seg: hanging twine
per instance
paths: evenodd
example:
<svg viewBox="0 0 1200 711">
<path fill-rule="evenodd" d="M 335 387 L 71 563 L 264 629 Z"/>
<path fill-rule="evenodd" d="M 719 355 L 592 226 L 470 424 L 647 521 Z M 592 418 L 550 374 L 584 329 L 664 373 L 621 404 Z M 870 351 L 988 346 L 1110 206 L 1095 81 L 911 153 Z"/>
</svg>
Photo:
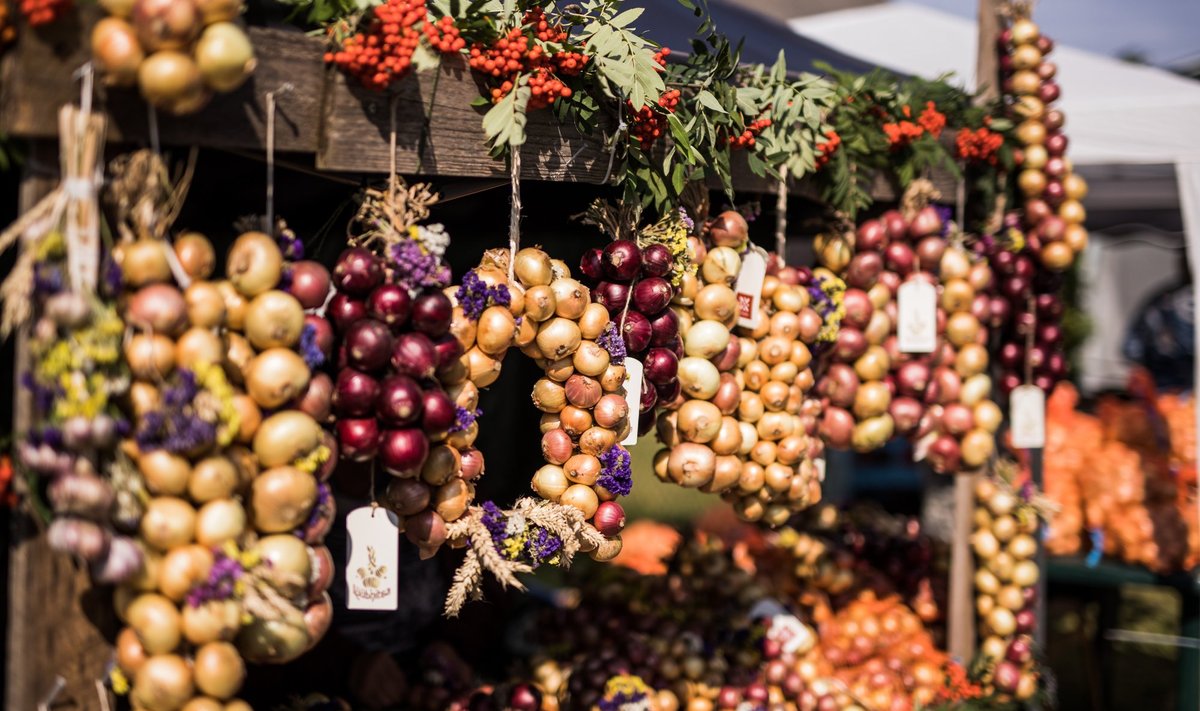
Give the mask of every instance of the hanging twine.
<svg viewBox="0 0 1200 711">
<path fill-rule="evenodd" d="M 780 261 L 786 263 L 787 237 L 786 239 L 788 194 L 787 182 L 788 176 L 788 168 L 786 164 L 780 167 L 780 179 L 777 185 L 776 198 L 776 224 L 775 231 L 776 253 Z"/>
<path fill-rule="evenodd" d="M 1027 297 L 1027 309 L 1029 314 L 1034 317 L 1033 323 L 1029 325 L 1025 341 L 1025 364 L 1024 383 L 1027 385 L 1032 383 L 1033 377 L 1032 353 L 1035 343 L 1036 320 L 1035 301 L 1033 296 Z"/>
<path fill-rule="evenodd" d="M 276 96 L 290 91 L 294 86 L 290 83 L 285 83 L 277 89 L 266 94 L 267 123 L 266 128 L 266 160 L 267 170 L 266 193 L 266 213 L 264 217 L 264 232 L 273 236 L 275 231 L 274 189 L 275 181 L 274 175 L 275 169 L 275 135 L 276 113 Z"/>
<path fill-rule="evenodd" d="M 521 159 L 520 146 L 512 146 L 510 164 L 511 204 L 509 231 L 509 242 L 508 281 L 513 281 L 515 274 L 515 258 L 519 247 L 521 204 L 520 182 L 521 166 Z"/>
</svg>

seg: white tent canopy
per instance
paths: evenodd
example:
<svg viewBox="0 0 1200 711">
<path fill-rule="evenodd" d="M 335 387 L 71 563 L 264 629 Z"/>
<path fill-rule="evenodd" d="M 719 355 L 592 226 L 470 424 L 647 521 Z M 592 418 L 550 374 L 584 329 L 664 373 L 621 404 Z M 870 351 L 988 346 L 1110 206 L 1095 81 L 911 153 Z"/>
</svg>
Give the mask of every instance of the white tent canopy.
<svg viewBox="0 0 1200 711">
<path fill-rule="evenodd" d="M 1166 210 L 1175 219 L 1181 213 L 1192 274 L 1200 273 L 1200 83 L 1171 73 L 1060 45 L 1048 58 L 1058 66 L 1056 78 L 1063 92 L 1058 104 L 1066 116 L 1070 160 L 1092 186 L 1086 203 L 1089 213 L 1098 217 L 1106 212 L 1119 216 L 1107 222 L 1122 222 L 1129 211 Z M 793 19 L 789 24 L 795 31 L 841 51 L 916 76 L 930 79 L 951 73 L 970 90 L 976 86 L 978 27 L 974 21 L 918 5 L 896 2 Z M 1096 329 L 1083 350 L 1083 385 L 1090 390 L 1121 385 L 1128 367 L 1119 353 L 1125 325 L 1145 298 L 1178 274 L 1179 239 L 1164 239 L 1160 229 L 1140 225 L 1121 229 L 1121 239 L 1096 239 L 1083 256 L 1084 281 L 1104 284 L 1104 288 L 1087 290 L 1084 307 L 1093 315 Z"/>
</svg>

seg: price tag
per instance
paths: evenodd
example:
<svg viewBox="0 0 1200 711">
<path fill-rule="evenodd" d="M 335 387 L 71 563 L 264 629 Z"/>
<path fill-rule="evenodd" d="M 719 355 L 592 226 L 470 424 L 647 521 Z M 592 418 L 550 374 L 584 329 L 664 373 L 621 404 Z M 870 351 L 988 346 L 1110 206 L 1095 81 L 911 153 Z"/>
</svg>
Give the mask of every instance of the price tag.
<svg viewBox="0 0 1200 711">
<path fill-rule="evenodd" d="M 640 403 L 643 378 L 643 363 L 631 357 L 626 357 L 624 363 L 626 370 L 625 392 L 628 408 L 628 419 L 630 426 L 630 432 L 620 444 L 627 447 L 637 444 L 640 413 Z"/>
<path fill-rule="evenodd" d="M 1010 417 L 1013 447 L 1025 449 L 1043 448 L 1045 443 L 1045 393 L 1035 385 L 1023 385 L 1014 389 L 1010 396 Z"/>
<path fill-rule="evenodd" d="M 396 610 L 398 606 L 398 586 L 399 528 L 397 515 L 381 507 L 367 506 L 355 509 L 348 514 L 346 523 L 348 552 L 346 570 L 347 596 L 347 608 L 358 610 Z"/>
<path fill-rule="evenodd" d="M 906 353 L 930 353 L 935 350 L 937 343 L 937 296 L 935 287 L 927 282 L 912 279 L 899 287 L 898 296 L 897 338 L 900 351 Z"/>
<path fill-rule="evenodd" d="M 748 328 L 754 328 L 757 324 L 759 316 L 762 288 L 766 273 L 766 261 L 759 251 L 753 249 L 743 257 L 735 289 L 738 311 L 738 325 Z"/>
</svg>

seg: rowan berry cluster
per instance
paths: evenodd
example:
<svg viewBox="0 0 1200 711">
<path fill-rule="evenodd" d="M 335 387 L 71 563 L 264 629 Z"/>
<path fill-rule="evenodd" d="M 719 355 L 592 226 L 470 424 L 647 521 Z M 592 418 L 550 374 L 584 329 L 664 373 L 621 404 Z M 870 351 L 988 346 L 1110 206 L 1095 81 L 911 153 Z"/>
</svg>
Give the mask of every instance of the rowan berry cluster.
<svg viewBox="0 0 1200 711">
<path fill-rule="evenodd" d="M 532 93 L 526 110 L 534 110 L 551 106 L 557 99 L 571 97 L 572 91 L 559 76 L 578 76 L 586 66 L 589 58 L 580 52 L 562 48 L 569 35 L 560 25 L 550 24 L 541 9 L 537 8 L 526 13 L 522 26 L 513 29 L 490 45 L 476 44 L 471 47 L 467 62 L 473 70 L 499 81 L 492 88 L 490 94 L 493 102 L 498 102 L 512 90 L 520 74 L 529 73 L 528 85 Z"/>
<path fill-rule="evenodd" d="M 727 143 L 731 150 L 735 150 L 753 147 L 756 143 L 756 137 L 767 127 L 771 125 L 772 121 L 769 117 L 761 117 L 749 123 L 740 134 L 727 139 Z"/>
<path fill-rule="evenodd" d="M 956 152 L 959 157 L 971 163 L 982 163 L 990 165 L 996 165 L 998 161 L 997 152 L 1003 143 L 1003 136 L 990 130 L 986 127 L 981 127 L 973 131 L 969 128 L 963 127 L 956 133 Z"/>
<path fill-rule="evenodd" d="M 36 27 L 47 25 L 57 20 L 67 13 L 72 7 L 72 0 L 21 0 L 19 7 L 30 26 Z"/>
<path fill-rule="evenodd" d="M 629 129 L 630 135 L 639 141 L 643 151 L 648 150 L 664 132 L 667 120 L 665 113 L 674 113 L 680 99 L 680 90 L 673 89 L 664 92 L 657 101 L 658 111 L 650 105 L 645 105 L 635 111 L 631 103 L 627 102 L 627 109 L 633 115 Z"/>
<path fill-rule="evenodd" d="M 841 143 L 841 137 L 833 130 L 831 129 L 825 132 L 826 142 L 822 144 L 817 144 L 816 149 L 817 154 L 815 164 L 816 170 L 820 170 L 828 164 L 837 150 Z"/>
<path fill-rule="evenodd" d="M 372 90 L 382 91 L 406 76 L 412 70 L 412 58 L 421 41 L 422 33 L 426 36 L 434 50 L 446 54 L 454 53 L 465 47 L 465 41 L 461 38 L 452 18 L 444 17 L 435 22 L 427 21 L 426 0 L 387 0 L 384 4 L 373 8 L 362 30 L 344 39 L 337 48 L 326 53 L 325 61 L 336 65 Z"/>
</svg>

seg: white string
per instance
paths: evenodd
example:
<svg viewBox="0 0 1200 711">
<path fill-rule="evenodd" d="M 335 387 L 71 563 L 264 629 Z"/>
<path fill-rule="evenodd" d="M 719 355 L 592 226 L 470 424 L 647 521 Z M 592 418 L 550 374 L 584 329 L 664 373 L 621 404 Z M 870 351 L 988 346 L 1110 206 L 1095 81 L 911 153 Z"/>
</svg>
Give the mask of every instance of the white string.
<svg viewBox="0 0 1200 711">
<path fill-rule="evenodd" d="M 509 253 L 508 276 L 509 282 L 513 280 L 515 272 L 515 260 L 519 245 L 520 218 L 521 212 L 520 176 L 521 172 L 521 161 L 520 146 L 511 146 L 510 173 L 511 195 L 511 204 L 509 234 Z"/>
<path fill-rule="evenodd" d="M 267 169 L 266 192 L 266 208 L 264 232 L 273 236 L 275 232 L 274 224 L 275 220 L 274 202 L 275 132 L 276 95 L 288 92 L 294 87 L 291 83 L 285 83 L 277 89 L 266 94 L 267 121 L 266 130 L 266 165 Z"/>
</svg>

